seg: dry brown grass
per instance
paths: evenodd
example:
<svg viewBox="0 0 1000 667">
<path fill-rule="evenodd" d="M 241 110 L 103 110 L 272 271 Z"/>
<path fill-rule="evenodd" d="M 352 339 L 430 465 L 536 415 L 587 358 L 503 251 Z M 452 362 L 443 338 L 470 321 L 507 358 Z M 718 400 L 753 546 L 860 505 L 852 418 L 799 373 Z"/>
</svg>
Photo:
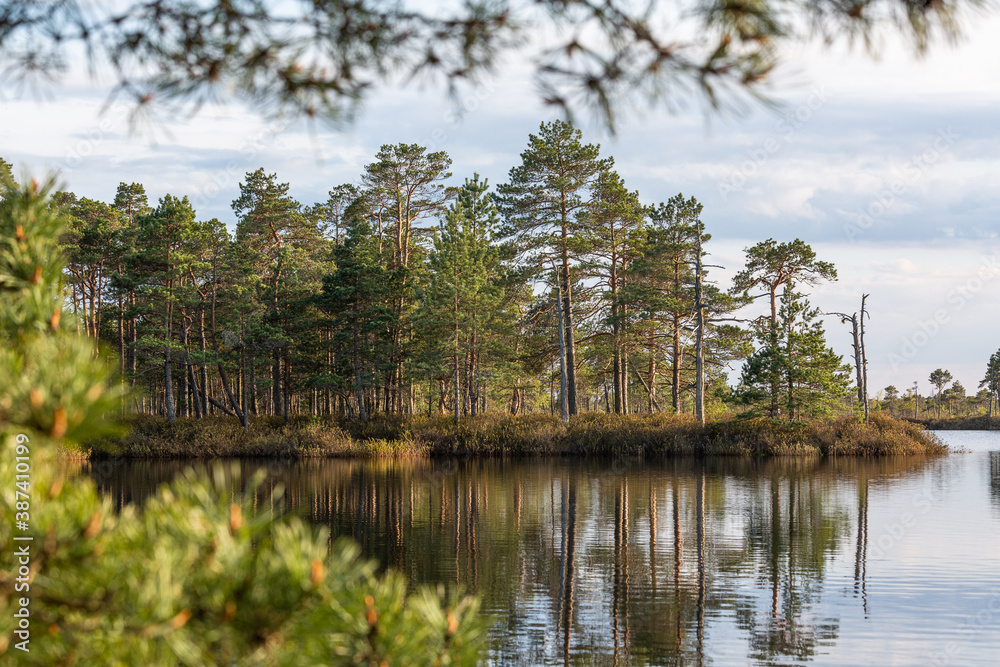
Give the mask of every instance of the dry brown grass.
<svg viewBox="0 0 1000 667">
<path fill-rule="evenodd" d="M 703 426 L 689 416 L 588 413 L 573 418 L 567 427 L 558 418 L 544 414 L 513 417 L 505 414 L 489 414 L 463 419 L 457 424 L 449 417 L 378 417 L 366 423 L 337 423 L 327 420 L 296 418 L 285 423 L 271 417 L 253 421 L 250 429 L 243 429 L 235 418 L 183 419 L 171 424 L 159 418 L 131 418 L 126 436 L 91 444 L 96 456 L 107 455 L 129 458 L 312 457 L 423 455 L 448 456 L 605 455 L 626 456 L 697 455 L 752 456 L 825 455 L 878 456 L 904 454 L 941 454 L 948 449 L 938 438 L 918 425 L 876 414 L 866 426 L 857 417 L 842 417 L 834 421 L 813 423 L 776 421 L 761 418 L 714 421 Z"/>
</svg>

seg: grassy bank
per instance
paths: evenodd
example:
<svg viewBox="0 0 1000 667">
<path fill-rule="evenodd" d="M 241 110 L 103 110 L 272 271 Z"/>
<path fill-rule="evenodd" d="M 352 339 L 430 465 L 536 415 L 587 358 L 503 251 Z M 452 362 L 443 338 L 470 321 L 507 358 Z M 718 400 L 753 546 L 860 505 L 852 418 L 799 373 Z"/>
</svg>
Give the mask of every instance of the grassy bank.
<svg viewBox="0 0 1000 667">
<path fill-rule="evenodd" d="M 915 424 L 876 414 L 867 426 L 852 416 L 826 422 L 776 422 L 766 419 L 743 419 L 711 422 L 703 426 L 690 417 L 659 415 L 615 415 L 591 413 L 575 417 L 567 427 L 550 415 L 511 416 L 492 414 L 462 420 L 457 426 L 449 417 L 381 417 L 362 424 L 297 418 L 285 423 L 269 417 L 253 421 L 250 429 L 242 429 L 236 419 L 223 417 L 198 420 L 180 420 L 173 424 L 157 418 L 132 418 L 126 435 L 91 444 L 93 457 L 109 456 L 127 458 L 307 457 L 425 455 L 437 456 L 636 455 L 724 455 L 747 456 L 804 455 L 856 455 L 942 454 L 948 449 L 937 437 Z"/>
</svg>

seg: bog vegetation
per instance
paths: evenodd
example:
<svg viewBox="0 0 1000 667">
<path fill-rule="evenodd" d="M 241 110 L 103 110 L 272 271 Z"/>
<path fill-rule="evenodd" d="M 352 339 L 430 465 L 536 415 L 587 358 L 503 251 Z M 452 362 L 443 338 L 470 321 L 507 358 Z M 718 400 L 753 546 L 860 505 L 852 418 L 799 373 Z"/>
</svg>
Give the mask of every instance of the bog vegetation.
<svg viewBox="0 0 1000 667">
<path fill-rule="evenodd" d="M 316 457 L 456 456 L 492 457 L 562 455 L 650 457 L 669 455 L 773 456 L 792 455 L 842 455 L 873 456 L 946 453 L 947 448 L 939 439 L 919 425 L 875 413 L 867 424 L 858 416 L 847 414 L 826 421 L 776 421 L 761 417 L 710 422 L 704 425 L 690 415 L 674 416 L 659 414 L 613 415 L 598 413 L 582 414 L 566 425 L 557 417 L 543 412 L 520 416 L 492 413 L 462 420 L 457 424 L 448 416 L 380 416 L 366 422 L 330 421 L 324 418 L 295 417 L 287 421 L 263 417 L 244 429 L 235 417 L 218 417 L 205 420 L 179 420 L 173 424 L 160 418 L 142 417 L 132 419 L 127 434 L 91 443 L 93 457 L 208 459 L 223 457 L 277 457 L 293 459 Z"/>
</svg>

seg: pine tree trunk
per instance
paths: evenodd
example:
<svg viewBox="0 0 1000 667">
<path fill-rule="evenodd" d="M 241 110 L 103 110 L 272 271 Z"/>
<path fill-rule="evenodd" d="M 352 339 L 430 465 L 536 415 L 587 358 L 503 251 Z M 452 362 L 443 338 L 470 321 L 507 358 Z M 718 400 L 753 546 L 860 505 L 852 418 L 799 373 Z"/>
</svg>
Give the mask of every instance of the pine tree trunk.
<svg viewBox="0 0 1000 667">
<path fill-rule="evenodd" d="M 202 406 L 202 401 L 199 392 L 197 380 L 193 364 L 188 363 L 187 368 L 189 375 L 189 385 L 191 389 L 192 398 L 191 403 L 193 407 L 194 415 L 197 419 L 201 419 L 203 417 Z"/>
<path fill-rule="evenodd" d="M 566 327 L 567 325 L 562 306 L 562 299 L 557 286 L 557 296 L 556 300 L 558 320 L 560 360 L 560 413 L 563 424 L 568 424 L 570 415 L 569 396 L 569 390 L 568 389 L 570 380 L 568 370 L 569 366 L 568 351 L 569 347 L 566 340 Z"/>
<path fill-rule="evenodd" d="M 187 381 L 188 373 L 188 364 L 187 351 L 188 335 L 185 310 L 182 310 L 181 319 L 181 346 L 183 351 L 183 355 L 180 364 L 180 371 L 177 381 L 178 385 L 177 400 L 177 408 L 178 416 L 185 418 L 189 416 L 188 389 Z"/>
<path fill-rule="evenodd" d="M 473 327 L 470 344 L 468 368 L 468 385 L 469 387 L 468 394 L 470 398 L 470 413 L 474 418 L 478 412 L 478 402 L 479 398 L 476 385 L 476 357 L 475 353 L 476 345 L 476 334 L 475 327 Z"/>
<path fill-rule="evenodd" d="M 621 375 L 620 384 L 622 392 L 622 399 L 621 403 L 622 409 L 622 414 L 630 414 L 629 391 L 628 368 L 629 363 L 628 352 L 623 346 L 619 351 L 620 362 L 619 367 Z"/>
<path fill-rule="evenodd" d="M 695 299 L 696 315 L 696 337 L 695 364 L 696 368 L 695 415 L 701 424 L 705 424 L 704 389 L 704 341 L 705 319 L 702 286 L 701 239 L 701 231 L 699 222 L 698 241 L 696 252 Z"/>
<path fill-rule="evenodd" d="M 612 375 L 612 389 L 614 396 L 614 410 L 615 414 L 619 414 L 623 413 L 621 379 L 621 365 L 620 352 L 616 347 L 613 352 Z"/>
<path fill-rule="evenodd" d="M 860 331 L 861 364 L 862 372 L 864 419 L 867 424 L 869 420 L 869 401 L 867 364 L 867 360 L 864 337 L 864 321 L 867 314 L 865 304 L 868 294 L 862 295 L 862 301 Z"/>
<path fill-rule="evenodd" d="M 852 329 L 852 334 L 856 373 L 857 397 L 859 408 L 865 405 L 865 393 L 861 353 L 860 332 L 857 312 L 851 317 Z"/>
<path fill-rule="evenodd" d="M 244 354 L 240 368 L 239 381 L 240 409 L 243 415 L 248 415 L 248 393 L 247 370 L 246 356 Z"/>
<path fill-rule="evenodd" d="M 129 336 L 129 349 L 128 353 L 129 359 L 130 379 L 132 384 L 134 385 L 137 372 L 137 356 L 136 352 L 137 336 L 137 328 L 134 314 L 130 317 Z M 136 301 L 134 288 L 130 288 L 129 292 L 130 308 L 134 311 Z"/>
<path fill-rule="evenodd" d="M 680 317 L 675 315 L 673 319 L 672 352 L 672 374 L 671 378 L 672 386 L 671 391 L 672 407 L 675 415 L 680 414 L 680 386 L 681 378 L 682 348 L 680 338 Z"/>
<path fill-rule="evenodd" d="M 648 376 L 649 376 L 648 384 L 649 406 L 649 411 L 650 413 L 654 412 L 654 405 L 658 413 L 659 409 L 656 398 L 656 376 L 657 370 L 655 353 L 650 355 Z"/>
<path fill-rule="evenodd" d="M 770 417 L 772 420 L 780 418 L 780 406 L 779 402 L 780 380 L 778 368 L 774 367 L 771 373 L 771 396 Z M 777 354 L 777 296 L 776 294 L 777 286 L 772 286 L 770 291 L 771 323 L 771 334 L 772 350 Z"/>
<path fill-rule="evenodd" d="M 287 346 L 283 349 L 283 356 L 282 365 L 284 373 L 283 383 L 282 402 L 282 415 L 283 421 L 287 422 L 289 418 L 289 414 L 291 398 L 290 387 L 290 366 L 288 360 L 288 349 Z"/>
<path fill-rule="evenodd" d="M 165 410 L 165 415 L 169 422 L 173 423 L 176 419 L 172 390 L 171 350 L 168 344 L 164 351 L 165 358 L 164 361 L 164 378 L 165 388 L 164 392 Z"/>
<path fill-rule="evenodd" d="M 572 303 L 572 289 L 570 279 L 569 257 L 567 244 L 568 240 L 568 222 L 564 212 L 562 228 L 562 278 L 563 286 L 562 301 L 563 335 L 565 339 L 566 357 L 566 368 L 568 399 L 568 409 L 571 416 L 577 414 L 577 383 L 575 369 L 575 349 L 574 326 Z"/>
<path fill-rule="evenodd" d="M 281 376 L 281 358 L 279 349 L 275 349 L 272 355 L 272 390 L 271 394 L 272 414 L 276 416 L 281 415 Z"/>
<path fill-rule="evenodd" d="M 199 364 L 200 379 L 202 390 L 202 401 L 201 406 L 203 415 L 208 415 L 208 401 L 209 385 L 206 358 L 207 348 L 205 326 L 205 310 L 203 302 L 200 311 L 199 339 L 199 344 L 201 355 L 201 360 Z"/>
<path fill-rule="evenodd" d="M 367 414 L 365 407 L 360 365 L 359 356 L 359 304 L 355 302 L 353 322 L 352 349 L 354 377 L 355 391 L 358 407 L 359 419 L 363 422 L 367 422 Z"/>
<path fill-rule="evenodd" d="M 517 416 L 519 412 L 521 403 L 520 388 L 515 386 L 512 393 L 510 412 L 510 415 Z"/>
<path fill-rule="evenodd" d="M 124 307 L 123 297 L 119 289 L 118 298 L 118 351 L 120 375 L 119 380 L 122 388 L 124 390 L 126 373 L 125 342 Z M 124 413 L 124 391 L 123 390 L 121 408 Z M 118 269 L 119 275 L 123 272 L 120 264 Z"/>
</svg>

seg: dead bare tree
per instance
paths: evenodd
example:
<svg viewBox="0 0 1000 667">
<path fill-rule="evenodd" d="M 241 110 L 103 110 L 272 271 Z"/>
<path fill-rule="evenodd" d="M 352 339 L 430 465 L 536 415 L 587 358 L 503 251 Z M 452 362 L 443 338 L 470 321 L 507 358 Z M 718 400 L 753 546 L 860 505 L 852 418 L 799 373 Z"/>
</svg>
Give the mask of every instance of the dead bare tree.
<svg viewBox="0 0 1000 667">
<path fill-rule="evenodd" d="M 866 300 L 869 294 L 862 294 L 861 311 L 850 315 L 838 312 L 824 313 L 837 316 L 841 318 L 842 323 L 850 322 L 852 326 L 853 347 L 855 360 L 857 391 L 859 404 L 863 408 L 864 422 L 868 422 L 870 413 L 868 396 L 867 377 L 867 361 L 864 337 L 864 324 L 865 318 L 871 318 L 866 308 Z"/>
</svg>

